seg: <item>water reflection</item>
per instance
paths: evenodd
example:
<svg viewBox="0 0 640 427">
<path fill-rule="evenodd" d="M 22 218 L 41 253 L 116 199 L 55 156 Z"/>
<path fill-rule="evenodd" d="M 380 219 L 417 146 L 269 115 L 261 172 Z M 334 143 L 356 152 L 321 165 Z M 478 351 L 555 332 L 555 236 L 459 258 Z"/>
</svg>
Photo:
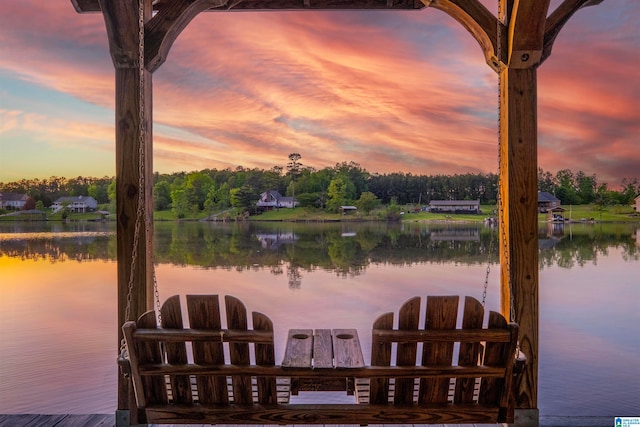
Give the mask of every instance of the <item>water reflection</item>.
<svg viewBox="0 0 640 427">
<path fill-rule="evenodd" d="M 288 327 L 315 328 L 350 327 L 358 328 L 364 349 L 369 346 L 371 322 L 380 314 L 394 309 L 411 296 L 455 294 L 481 297 L 487 264 L 494 267 L 498 261 L 497 232 L 481 225 L 423 224 L 241 224 L 157 223 L 155 240 L 158 282 L 163 300 L 172 294 L 199 293 L 232 294 L 242 299 L 250 309 L 266 313 L 273 319 L 278 343 L 283 344 Z M 46 224 L 46 230 L 27 224 L 0 224 L 0 320 L 1 328 L 0 413 L 62 413 L 113 412 L 115 405 L 115 357 L 118 345 L 116 334 L 116 250 L 113 224 Z M 640 264 L 637 226 L 618 224 L 566 225 L 561 233 L 540 229 L 540 367 L 539 406 L 542 415 L 633 415 L 640 392 L 640 377 L 631 373 L 640 372 L 640 328 L 638 270 Z M 486 308 L 496 310 L 499 306 L 499 268 L 491 268 Z M 283 348 L 278 347 L 276 357 L 281 360 Z"/>
</svg>

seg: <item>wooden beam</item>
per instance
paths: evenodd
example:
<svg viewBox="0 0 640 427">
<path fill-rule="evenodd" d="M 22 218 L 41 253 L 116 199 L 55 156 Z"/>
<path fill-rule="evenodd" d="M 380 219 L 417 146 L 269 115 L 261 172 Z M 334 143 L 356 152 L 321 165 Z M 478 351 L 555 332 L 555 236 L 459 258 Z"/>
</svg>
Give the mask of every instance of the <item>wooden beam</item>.
<svg viewBox="0 0 640 427">
<path fill-rule="evenodd" d="M 500 250 L 502 310 L 506 317 L 513 311 L 515 316 L 512 320 L 520 325 L 520 348 L 527 358 L 527 363 L 519 389 L 515 391 L 516 408 L 537 408 L 538 354 L 538 244 L 537 199 L 537 68 L 515 69 L 508 67 L 500 73 L 500 190 L 502 206 L 500 213 L 501 240 Z"/>
<path fill-rule="evenodd" d="M 210 9 L 224 6 L 229 0 L 171 0 L 173 1 L 163 3 L 163 6 L 153 18 L 145 25 L 145 66 L 152 72 L 164 63 L 171 47 L 184 28 L 201 12 Z"/>
<path fill-rule="evenodd" d="M 109 38 L 109 47 L 115 70 L 116 183 L 118 286 L 118 348 L 122 335 L 121 327 L 126 320 L 135 319 L 153 306 L 152 218 L 153 214 L 152 183 L 152 86 L 151 73 L 144 69 L 141 76 L 139 67 L 140 59 L 139 45 L 140 39 L 138 19 L 139 11 L 137 1 L 121 0 L 99 0 Z M 129 409 L 132 399 L 128 380 L 119 375 L 118 384 L 118 409 Z M 136 224 L 140 200 L 143 214 L 138 231 L 138 242 L 135 246 Z M 145 0 L 144 21 L 151 17 L 151 0 Z M 144 138 L 140 137 L 140 125 L 145 129 Z M 134 259 L 134 248 L 138 255 Z M 141 187 L 141 174 L 144 183 Z M 127 319 L 127 306 L 130 312 Z"/>
<path fill-rule="evenodd" d="M 506 44 L 506 29 L 490 11 L 484 7 L 484 5 L 477 0 L 422 0 L 425 5 L 442 11 L 446 13 L 460 23 L 476 40 L 480 45 L 488 65 L 498 72 L 500 69 L 500 62 L 505 62 L 504 58 L 498 58 L 498 51 L 507 53 Z M 502 41 L 502 47 L 498 47 L 498 40 Z M 500 32 L 501 37 L 497 37 Z"/>
<path fill-rule="evenodd" d="M 546 21 L 545 27 L 542 56 L 540 61 L 541 63 L 551 55 L 552 48 L 557 36 L 560 31 L 573 15 L 581 8 L 599 4 L 604 0 L 564 0 L 549 16 Z"/>
<path fill-rule="evenodd" d="M 515 0 L 508 13 L 508 63 L 511 68 L 528 68 L 539 64 L 542 56 L 545 22 L 550 0 Z"/>
</svg>

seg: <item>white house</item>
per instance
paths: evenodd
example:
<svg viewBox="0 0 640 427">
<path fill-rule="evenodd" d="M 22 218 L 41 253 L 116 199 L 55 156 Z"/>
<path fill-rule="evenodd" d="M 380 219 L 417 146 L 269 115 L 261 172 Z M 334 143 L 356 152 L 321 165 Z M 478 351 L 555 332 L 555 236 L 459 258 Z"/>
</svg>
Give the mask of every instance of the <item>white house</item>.
<svg viewBox="0 0 640 427">
<path fill-rule="evenodd" d="M 286 197 L 281 195 L 278 191 L 274 190 L 269 190 L 262 193 L 259 200 L 256 204 L 257 207 L 262 209 L 269 210 L 281 208 L 292 208 L 299 204 L 296 200 L 295 205 L 293 197 Z"/>
<path fill-rule="evenodd" d="M 473 213 L 475 214 L 480 213 L 480 200 L 432 200 L 429 204 L 429 209 L 431 212 L 446 213 Z"/>
<path fill-rule="evenodd" d="M 28 195 L 26 194 L 7 192 L 0 192 L 0 209 L 15 210 L 22 210 L 24 207 L 28 199 Z"/>
<path fill-rule="evenodd" d="M 88 196 L 67 196 L 58 198 L 51 206 L 52 212 L 55 213 L 66 207 L 73 213 L 81 213 L 95 211 L 97 208 L 97 201 L 92 197 Z"/>
<path fill-rule="evenodd" d="M 640 213 L 640 195 L 638 195 L 635 199 L 634 209 L 636 212 Z"/>
</svg>

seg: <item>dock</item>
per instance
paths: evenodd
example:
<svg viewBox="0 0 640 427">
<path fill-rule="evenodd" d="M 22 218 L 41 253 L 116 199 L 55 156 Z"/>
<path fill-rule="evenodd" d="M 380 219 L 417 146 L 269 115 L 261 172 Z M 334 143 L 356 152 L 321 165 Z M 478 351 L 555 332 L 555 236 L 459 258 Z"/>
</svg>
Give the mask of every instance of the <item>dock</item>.
<svg viewBox="0 0 640 427">
<path fill-rule="evenodd" d="M 0 415 L 0 427 L 115 427 L 115 414 L 88 414 L 84 415 L 68 414 L 51 415 L 37 414 L 11 414 L 7 415 Z M 614 417 L 566 416 L 540 416 L 540 427 L 609 427 L 614 425 Z M 462 425 L 446 425 L 449 427 L 469 427 L 496 426 L 496 424 L 466 424 Z M 163 425 L 161 426 L 170 427 L 178 427 L 178 425 Z M 434 425 L 437 427 L 445 427 L 445 425 Z M 190 427 L 201 427 L 196 425 L 190 425 Z M 361 427 L 358 425 L 351 425 L 354 427 Z M 422 427 L 415 424 L 413 427 Z M 217 425 L 220 427 L 225 427 L 225 425 Z M 236 425 L 233 427 L 244 427 Z M 286 427 L 295 427 L 293 426 L 283 426 Z M 344 425 L 343 427 L 352 427 Z M 157 426 L 153 424 L 151 426 Z"/>
</svg>

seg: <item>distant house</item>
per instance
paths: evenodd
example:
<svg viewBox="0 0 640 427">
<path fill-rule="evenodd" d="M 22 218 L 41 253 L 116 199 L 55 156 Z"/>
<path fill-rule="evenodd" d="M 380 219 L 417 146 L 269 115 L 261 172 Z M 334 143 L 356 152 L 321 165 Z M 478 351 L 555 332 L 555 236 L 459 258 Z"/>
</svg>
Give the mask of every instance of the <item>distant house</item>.
<svg viewBox="0 0 640 427">
<path fill-rule="evenodd" d="M 432 200 L 429 204 L 429 211 L 436 213 L 471 213 L 476 214 L 480 213 L 480 200 Z"/>
<path fill-rule="evenodd" d="M 69 212 L 78 213 L 91 212 L 97 210 L 97 201 L 93 197 L 87 196 L 67 196 L 58 198 L 51 206 L 52 212 L 56 213 L 65 207 L 66 207 L 71 211 Z"/>
<path fill-rule="evenodd" d="M 27 194 L 16 193 L 8 192 L 0 192 L 0 209 L 13 210 L 20 210 L 24 209 L 25 204 L 29 197 Z"/>
<path fill-rule="evenodd" d="M 635 202 L 634 207 L 633 205 L 635 211 L 640 213 L 640 195 L 639 195 L 635 198 Z"/>
<path fill-rule="evenodd" d="M 347 213 L 352 213 L 356 212 L 357 208 L 358 207 L 354 206 L 348 205 L 350 206 L 341 206 L 339 207 L 339 211 L 344 215 L 349 214 Z"/>
<path fill-rule="evenodd" d="M 296 201 L 294 206 L 294 201 L 293 197 L 286 197 L 281 195 L 278 191 L 274 190 L 269 190 L 262 193 L 259 200 L 256 204 L 257 207 L 264 210 L 269 210 L 281 208 L 292 208 L 300 203 Z"/>
<path fill-rule="evenodd" d="M 560 200 L 550 193 L 549 192 L 539 191 L 538 194 L 538 208 L 539 212 L 544 213 L 554 210 L 559 210 L 556 208 L 560 208 L 561 203 Z"/>
</svg>

